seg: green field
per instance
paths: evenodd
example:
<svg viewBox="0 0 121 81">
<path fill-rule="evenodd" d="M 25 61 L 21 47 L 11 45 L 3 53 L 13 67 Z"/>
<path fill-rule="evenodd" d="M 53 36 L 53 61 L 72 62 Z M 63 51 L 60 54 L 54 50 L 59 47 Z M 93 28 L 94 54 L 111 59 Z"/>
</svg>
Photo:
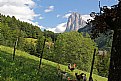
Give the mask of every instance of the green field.
<svg viewBox="0 0 121 81">
<path fill-rule="evenodd" d="M 42 65 L 41 70 L 38 70 L 39 60 L 39 58 L 31 55 L 25 52 L 18 50 L 17 49 L 15 59 L 13 62 L 12 57 L 12 53 L 13 49 L 9 47 L 1 46 L 0 47 L 0 81 L 62 81 L 57 75 L 57 63 L 53 62 L 43 59 L 42 61 Z M 68 67 L 64 65 L 60 65 L 61 70 L 65 70 L 70 74 L 68 75 L 72 78 L 75 78 L 75 76 L 70 76 L 73 75 L 75 72 L 82 73 L 83 71 L 75 69 L 74 72 L 70 72 L 68 69 Z M 107 81 L 107 78 L 106 78 L 96 75 L 93 74 L 93 77 L 94 81 Z M 89 77 L 89 73 L 85 72 L 84 73 L 88 74 L 87 75 L 87 77 Z"/>
</svg>

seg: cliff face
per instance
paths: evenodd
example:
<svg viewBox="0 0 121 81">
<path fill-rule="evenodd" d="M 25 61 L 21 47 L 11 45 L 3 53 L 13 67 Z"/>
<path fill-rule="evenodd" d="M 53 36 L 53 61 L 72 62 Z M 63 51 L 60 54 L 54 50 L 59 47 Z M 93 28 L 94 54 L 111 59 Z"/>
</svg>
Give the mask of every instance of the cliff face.
<svg viewBox="0 0 121 81">
<path fill-rule="evenodd" d="M 74 31 L 78 31 L 78 29 L 83 28 L 85 25 L 86 27 L 86 22 L 84 21 L 79 13 L 74 13 L 74 12 L 69 16 L 68 20 L 65 32 Z"/>
</svg>

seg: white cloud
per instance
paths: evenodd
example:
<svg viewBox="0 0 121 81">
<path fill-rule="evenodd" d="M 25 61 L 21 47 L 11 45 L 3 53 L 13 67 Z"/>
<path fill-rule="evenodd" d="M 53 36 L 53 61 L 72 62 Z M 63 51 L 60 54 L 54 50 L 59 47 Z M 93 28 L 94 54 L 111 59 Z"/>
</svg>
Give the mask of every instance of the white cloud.
<svg viewBox="0 0 121 81">
<path fill-rule="evenodd" d="M 65 31 L 66 27 L 66 23 L 60 23 L 62 24 L 58 24 L 55 28 L 47 28 L 46 30 L 52 31 L 56 33 L 63 33 Z"/>
<path fill-rule="evenodd" d="M 34 22 L 29 22 L 31 23 L 36 26 L 37 26 L 41 29 L 47 29 L 43 26 L 38 24 L 40 23 L 36 22 L 32 23 Z"/>
<path fill-rule="evenodd" d="M 70 13 L 66 14 L 62 17 L 65 18 L 67 18 L 72 14 Z"/>
<path fill-rule="evenodd" d="M 46 28 L 42 26 L 38 26 L 41 28 L 39 29 L 44 29 Z"/>
<path fill-rule="evenodd" d="M 68 12 L 72 13 L 74 11 L 69 10 Z"/>
<path fill-rule="evenodd" d="M 41 14 L 35 14 L 35 13 L 32 8 L 35 6 L 35 2 L 31 0 L 0 0 L 0 13 L 1 13 L 5 15 L 14 16 L 18 19 L 22 21 L 28 22 L 29 23 L 33 23 L 31 24 L 35 25 L 37 24 L 31 21 L 35 18 L 34 17 L 40 16 L 39 15 Z"/>
<path fill-rule="evenodd" d="M 37 25 L 40 23 L 36 22 L 34 23 Z"/>
<path fill-rule="evenodd" d="M 61 16 L 62 15 L 57 14 L 59 15 L 56 16 L 57 18 Z"/>
<path fill-rule="evenodd" d="M 82 15 L 82 19 L 85 21 L 87 21 L 87 19 L 92 19 L 94 18 L 90 17 L 90 15 Z"/>
<path fill-rule="evenodd" d="M 51 28 L 47 28 L 45 29 L 56 33 L 55 30 L 57 28 L 53 28 L 49 27 Z"/>
<path fill-rule="evenodd" d="M 19 6 L 23 7 L 21 6 L 26 6 L 30 7 L 30 8 L 34 6 L 36 4 L 31 0 L 0 0 L 0 7 L 4 5 L 9 5 L 7 6 L 11 5 L 21 7 Z"/>
<path fill-rule="evenodd" d="M 60 23 L 62 24 L 58 24 L 56 27 L 55 32 L 59 33 L 63 33 L 65 31 L 66 27 L 66 24 L 68 23 Z"/>
<path fill-rule="evenodd" d="M 41 15 L 39 18 L 40 20 L 44 19 Z"/>
<path fill-rule="evenodd" d="M 46 13 L 51 12 L 54 10 L 54 6 L 49 6 L 48 8 L 44 10 Z"/>
</svg>

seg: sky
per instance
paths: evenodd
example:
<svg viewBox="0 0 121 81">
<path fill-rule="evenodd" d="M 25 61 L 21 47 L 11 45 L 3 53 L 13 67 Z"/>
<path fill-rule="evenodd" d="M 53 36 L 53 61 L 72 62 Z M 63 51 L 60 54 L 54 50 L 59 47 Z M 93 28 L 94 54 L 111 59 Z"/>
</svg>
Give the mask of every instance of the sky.
<svg viewBox="0 0 121 81">
<path fill-rule="evenodd" d="M 95 12 L 99 12 L 98 1 L 100 0 L 0 0 L 0 13 L 4 14 L 5 15 L 14 16 L 18 19 L 22 21 L 29 22 L 27 23 L 32 23 L 33 25 L 37 25 L 42 30 L 46 29 L 52 31 L 56 33 L 59 33 L 64 32 L 68 18 L 71 14 L 73 12 L 77 12 L 81 14 L 83 19 L 85 20 L 90 18 L 89 14 L 93 11 Z M 111 6 L 117 4 L 118 0 L 101 0 L 101 6 L 106 6 L 104 5 Z"/>
</svg>

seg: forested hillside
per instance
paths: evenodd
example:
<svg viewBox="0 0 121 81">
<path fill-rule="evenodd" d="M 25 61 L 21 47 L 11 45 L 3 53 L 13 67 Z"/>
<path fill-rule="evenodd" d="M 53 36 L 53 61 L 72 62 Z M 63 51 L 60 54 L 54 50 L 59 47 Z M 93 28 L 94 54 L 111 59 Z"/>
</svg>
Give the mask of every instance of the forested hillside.
<svg viewBox="0 0 121 81">
<path fill-rule="evenodd" d="M 8 16 L 6 17 L 5 15 L 1 15 L 1 20 L 0 27 L 1 31 L 0 29 L 1 33 L 0 35 L 1 41 L 0 39 L 0 44 L 8 45 L 8 43 L 11 47 L 13 45 L 13 41 L 15 41 L 18 36 L 20 39 L 25 38 L 36 38 L 40 35 L 42 35 L 42 32 L 39 27 L 35 26 L 34 26 L 31 24 L 24 22 L 21 21 L 16 19 L 13 15 L 12 17 Z"/>
<path fill-rule="evenodd" d="M 43 31 L 38 27 L 33 25 L 26 22 L 21 22 L 23 21 L 17 20 L 13 15 L 13 17 L 1 15 L 0 30 L 0 45 L 8 46 L 14 48 L 13 54 L 14 52 L 15 54 L 15 49 L 18 49 L 30 53 L 28 54 L 34 55 L 38 57 L 41 57 L 45 59 L 66 65 L 75 63 L 77 64 L 77 68 L 84 71 L 90 72 L 92 58 L 94 50 L 95 49 L 97 49 L 97 53 L 98 51 L 97 44 L 90 38 L 89 34 L 86 33 L 84 37 L 83 34 L 84 33 L 79 33 L 75 31 L 62 33 L 57 33 L 59 34 L 49 31 L 45 30 Z M 109 58 L 107 58 L 107 56 L 104 58 L 99 57 L 96 52 L 96 58 L 94 66 L 95 68 L 93 72 L 102 76 L 103 76 L 107 77 L 108 73 L 107 74 L 109 62 Z M 102 61 L 106 58 L 105 62 Z"/>
<path fill-rule="evenodd" d="M 114 31 L 109 30 L 108 31 L 102 34 L 98 34 L 100 35 L 96 38 L 95 37 L 95 41 L 97 44 L 99 49 L 101 50 L 105 50 L 110 51 L 111 50 L 112 42 L 113 38 L 112 40 L 113 32 Z M 83 33 L 84 36 L 85 34 L 86 33 L 90 34 L 91 37 L 93 27 L 89 26 L 91 25 L 87 25 L 84 27 L 79 29 L 78 31 L 79 33 Z"/>
<path fill-rule="evenodd" d="M 42 41 L 45 36 L 46 36 L 47 41 L 49 41 L 53 42 L 55 38 L 56 41 L 56 39 L 58 34 L 54 34 L 53 32 L 44 30 L 43 33 L 40 28 L 29 23 L 18 20 L 13 16 L 12 17 L 8 16 L 7 16 L 0 14 L 0 21 L 1 19 L 0 26 L 0 45 L 11 46 L 9 47 L 14 47 L 16 41 L 17 43 L 17 44 L 16 48 L 22 50 L 23 50 L 30 53 L 31 54 L 35 54 L 35 50 L 37 50 L 33 47 L 35 47 L 37 41 L 36 41 L 39 37 Z"/>
</svg>

